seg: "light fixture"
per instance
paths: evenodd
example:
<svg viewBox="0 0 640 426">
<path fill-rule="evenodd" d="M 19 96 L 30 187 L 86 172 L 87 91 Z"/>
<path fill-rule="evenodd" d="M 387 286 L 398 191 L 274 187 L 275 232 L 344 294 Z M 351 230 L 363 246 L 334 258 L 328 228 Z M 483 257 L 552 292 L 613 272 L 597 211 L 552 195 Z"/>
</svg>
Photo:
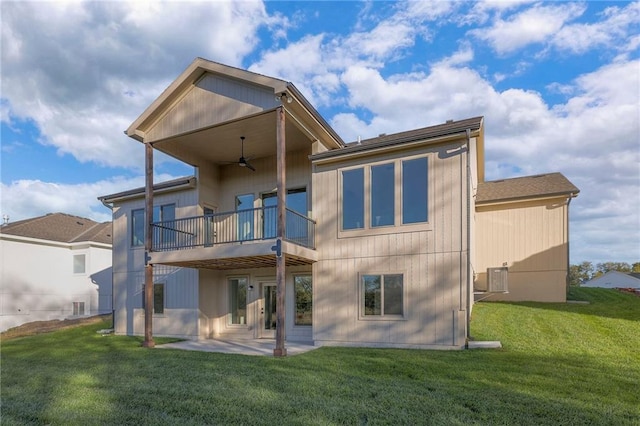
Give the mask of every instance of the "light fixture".
<svg viewBox="0 0 640 426">
<path fill-rule="evenodd" d="M 286 102 L 290 104 L 293 100 L 292 97 L 285 92 L 283 92 L 275 97 L 276 101 L 279 101 L 283 103 L 283 98 L 286 98 Z"/>
</svg>

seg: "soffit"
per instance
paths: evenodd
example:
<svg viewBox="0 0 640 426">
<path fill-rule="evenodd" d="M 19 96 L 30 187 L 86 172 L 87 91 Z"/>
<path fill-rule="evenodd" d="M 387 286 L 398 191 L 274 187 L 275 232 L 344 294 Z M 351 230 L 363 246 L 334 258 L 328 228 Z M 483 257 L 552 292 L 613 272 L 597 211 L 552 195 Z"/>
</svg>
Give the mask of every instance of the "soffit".
<svg viewBox="0 0 640 426">
<path fill-rule="evenodd" d="M 165 139 L 153 143 L 154 148 L 194 166 L 198 166 L 204 163 L 210 163 L 223 165 L 237 162 L 241 154 L 241 136 L 245 136 L 244 147 L 244 155 L 248 160 L 276 155 L 276 143 L 277 113 L 275 109 L 229 122 Z M 285 115 L 285 143 L 287 151 L 296 151 L 308 148 L 312 142 L 300 129 L 289 113 Z"/>
</svg>

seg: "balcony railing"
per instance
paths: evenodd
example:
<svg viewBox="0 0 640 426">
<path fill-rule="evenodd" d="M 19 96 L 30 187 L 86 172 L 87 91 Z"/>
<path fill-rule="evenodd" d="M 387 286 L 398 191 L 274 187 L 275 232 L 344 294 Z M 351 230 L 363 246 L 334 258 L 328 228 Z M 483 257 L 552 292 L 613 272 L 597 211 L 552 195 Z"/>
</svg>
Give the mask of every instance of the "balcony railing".
<svg viewBox="0 0 640 426">
<path fill-rule="evenodd" d="M 277 238 L 277 206 L 271 206 L 238 211 L 219 213 L 152 223 L 153 238 L 152 251 L 168 251 L 212 246 L 217 244 L 230 243 L 239 243 Z M 286 226 L 284 239 L 308 248 L 315 249 L 315 221 L 288 208 L 286 208 Z"/>
</svg>

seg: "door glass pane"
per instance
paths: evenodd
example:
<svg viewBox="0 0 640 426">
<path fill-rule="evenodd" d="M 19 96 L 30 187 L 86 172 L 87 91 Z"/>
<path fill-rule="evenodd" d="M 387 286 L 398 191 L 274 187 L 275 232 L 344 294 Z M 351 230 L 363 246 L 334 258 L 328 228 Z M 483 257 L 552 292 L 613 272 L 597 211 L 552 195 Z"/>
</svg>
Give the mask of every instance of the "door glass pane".
<svg viewBox="0 0 640 426">
<path fill-rule="evenodd" d="M 307 195 L 306 188 L 300 188 L 302 189 L 289 190 L 287 194 L 286 200 L 286 204 L 288 208 L 304 216 L 308 215 L 307 214 Z"/>
<path fill-rule="evenodd" d="M 276 290 L 277 290 L 276 286 L 264 286 L 264 299 L 263 304 L 264 308 L 265 330 L 276 330 Z"/>
<path fill-rule="evenodd" d="M 402 215 L 404 224 L 410 223 L 427 222 L 428 218 L 428 193 L 427 170 L 427 157 L 411 160 L 403 161 L 402 180 Z"/>
<path fill-rule="evenodd" d="M 384 275 L 384 315 L 403 315 L 403 293 L 402 289 L 403 285 L 401 274 L 395 274 L 393 275 Z"/>
<path fill-rule="evenodd" d="M 236 209 L 238 229 L 237 230 L 237 240 L 241 241 L 244 240 L 250 240 L 254 239 L 254 222 L 253 218 L 254 212 L 253 210 L 254 206 L 254 194 L 246 194 L 242 195 L 236 196 Z"/>
<path fill-rule="evenodd" d="M 364 228 L 364 169 L 361 168 L 352 170 L 344 171 L 342 173 L 342 230 Z"/>
<path fill-rule="evenodd" d="M 371 227 L 394 225 L 394 206 L 395 202 L 394 191 L 394 163 L 387 164 L 371 167 Z"/>
<path fill-rule="evenodd" d="M 263 238 L 276 238 L 277 214 L 277 210 L 273 208 L 263 210 Z M 277 193 L 269 193 L 267 194 L 263 194 L 262 199 L 264 207 L 273 207 L 277 206 Z"/>
<path fill-rule="evenodd" d="M 238 278 L 236 279 L 230 279 L 229 282 L 230 306 L 230 324 L 235 324 L 242 325 L 246 324 L 247 287 L 247 278 Z"/>
<path fill-rule="evenodd" d="M 381 279 L 380 275 L 364 275 L 363 278 L 364 302 L 364 315 L 381 315 Z"/>
<path fill-rule="evenodd" d="M 206 207 L 205 206 L 203 210 L 204 216 L 204 246 L 207 247 L 213 245 L 215 232 L 214 227 L 214 209 Z"/>
</svg>

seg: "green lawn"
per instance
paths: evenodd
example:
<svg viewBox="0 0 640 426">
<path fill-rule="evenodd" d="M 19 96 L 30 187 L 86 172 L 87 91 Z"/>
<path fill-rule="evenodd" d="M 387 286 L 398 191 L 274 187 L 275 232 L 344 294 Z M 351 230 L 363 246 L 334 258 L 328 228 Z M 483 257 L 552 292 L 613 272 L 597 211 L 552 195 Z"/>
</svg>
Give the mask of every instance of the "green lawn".
<svg viewBox="0 0 640 426">
<path fill-rule="evenodd" d="M 592 302 L 588 305 L 524 303 L 477 303 L 474 309 L 471 332 L 477 340 L 502 340 L 502 350 L 436 351 L 377 349 L 324 348 L 284 359 L 142 348 L 138 338 L 98 335 L 95 331 L 108 325 L 102 324 L 5 341 L 1 349 L 1 424 L 30 424 L 71 425 L 119 424 L 191 425 L 210 424 L 320 425 L 339 424 L 419 424 L 640 425 L 640 298 L 611 290 L 574 289 L 571 297 Z"/>
</svg>

